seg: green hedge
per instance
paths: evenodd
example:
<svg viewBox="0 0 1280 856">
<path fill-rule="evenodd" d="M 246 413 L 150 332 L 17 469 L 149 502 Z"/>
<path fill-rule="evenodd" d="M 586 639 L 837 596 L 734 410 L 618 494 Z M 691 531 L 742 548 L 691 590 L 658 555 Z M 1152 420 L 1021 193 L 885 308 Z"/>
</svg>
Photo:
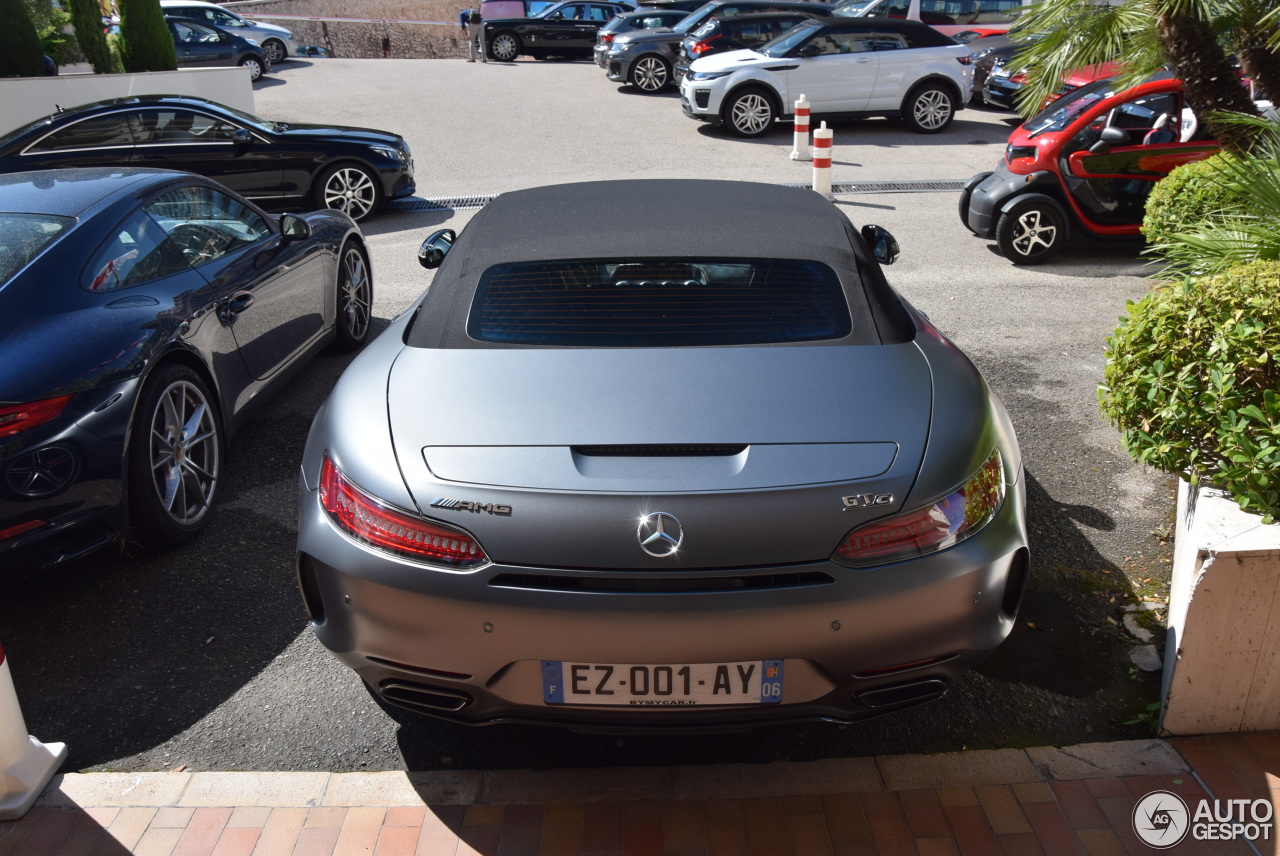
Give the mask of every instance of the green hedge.
<svg viewBox="0 0 1280 856">
<path fill-rule="evenodd" d="M 1177 167 L 1165 178 L 1156 183 L 1147 200 L 1142 232 L 1149 244 L 1164 244 L 1173 235 L 1238 204 L 1240 198 L 1222 186 L 1222 181 L 1226 176 L 1223 166 L 1232 157 L 1223 152 L 1206 159 Z"/>
<path fill-rule="evenodd" d="M 45 75 L 45 68 L 40 41 L 24 0 L 0 0 L 0 77 L 31 77 Z"/>
<path fill-rule="evenodd" d="M 1124 445 L 1136 460 L 1199 483 L 1213 485 L 1229 492 L 1245 512 L 1261 514 L 1266 524 L 1280 516 L 1280 332 L 1280 261 L 1259 261 L 1232 269 L 1225 274 L 1169 284 L 1132 303 L 1109 342 L 1108 358 L 1098 396 L 1103 414 L 1122 431 Z"/>
<path fill-rule="evenodd" d="M 118 0 L 120 15 L 120 37 L 122 58 L 125 72 L 137 72 L 173 70 L 177 68 L 176 48 L 158 0 Z"/>
</svg>

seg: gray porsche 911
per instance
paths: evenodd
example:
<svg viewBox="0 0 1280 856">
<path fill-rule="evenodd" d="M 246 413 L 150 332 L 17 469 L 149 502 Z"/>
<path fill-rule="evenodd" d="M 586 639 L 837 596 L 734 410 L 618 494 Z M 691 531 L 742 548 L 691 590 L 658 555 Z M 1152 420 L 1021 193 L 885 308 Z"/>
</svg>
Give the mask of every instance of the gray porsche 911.
<svg viewBox="0 0 1280 856">
<path fill-rule="evenodd" d="M 839 210 L 811 191 L 745 182 L 639 180 L 554 186 L 504 194 L 480 211 L 460 235 L 444 229 L 424 241 L 418 259 L 436 272 L 430 289 L 352 363 L 313 422 L 302 467 L 297 565 L 301 590 L 318 638 L 388 703 L 466 723 L 523 722 L 612 731 L 729 729 L 799 720 L 852 721 L 933 700 L 1010 633 L 1029 569 L 1022 460 L 1008 415 L 971 362 L 885 282 L 880 265 L 896 258 L 897 244 L 880 226 L 856 230 Z M 618 198 L 628 199 L 630 215 L 619 220 Z"/>
</svg>

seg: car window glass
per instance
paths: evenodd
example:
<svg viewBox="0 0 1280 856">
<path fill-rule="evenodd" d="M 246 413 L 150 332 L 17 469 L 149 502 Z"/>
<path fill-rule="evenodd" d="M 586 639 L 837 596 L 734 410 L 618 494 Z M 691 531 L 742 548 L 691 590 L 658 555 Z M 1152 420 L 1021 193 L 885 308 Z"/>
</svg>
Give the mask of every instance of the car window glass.
<svg viewBox="0 0 1280 856">
<path fill-rule="evenodd" d="M 133 212 L 98 252 L 88 266 L 86 287 L 93 291 L 103 291 L 132 286 L 190 269 L 181 250 L 166 234 L 164 230 L 142 210 Z"/>
<path fill-rule="evenodd" d="M 232 133 L 237 127 L 230 122 L 195 111 L 178 109 L 174 110 L 153 110 L 141 111 L 138 115 L 139 121 L 133 128 L 138 145 L 226 142 L 231 140 Z"/>
<path fill-rule="evenodd" d="M 737 37 L 742 41 L 749 43 L 755 43 L 760 41 L 762 36 L 768 37 L 768 25 L 757 22 L 743 23 L 738 29 Z"/>
<path fill-rule="evenodd" d="M 651 29 L 665 26 L 667 22 L 663 18 L 655 17 L 648 17 L 646 18 L 641 18 L 635 26 L 640 29 Z"/>
<path fill-rule="evenodd" d="M 0 286 L 5 283 L 76 222 L 74 218 L 40 214 L 0 213 Z"/>
<path fill-rule="evenodd" d="M 869 9 L 863 14 L 903 19 L 906 19 L 910 6 L 910 0 L 888 0 L 885 3 L 875 6 L 874 9 Z"/>
<path fill-rule="evenodd" d="M 933 25 L 954 25 L 971 23 L 976 16 L 977 4 L 974 0 L 920 0 L 920 15 L 923 22 Z"/>
<path fill-rule="evenodd" d="M 819 55 L 828 55 L 858 53 L 875 50 L 876 34 L 869 30 L 860 29 L 856 30 L 830 31 L 811 40 L 808 44 L 814 45 L 819 48 Z"/>
<path fill-rule="evenodd" d="M 47 136 L 32 145 L 28 151 L 35 152 L 52 152 L 94 147 L 106 147 L 129 146 L 133 145 L 133 138 L 124 113 L 117 113 L 104 116 L 94 117 L 77 122 Z"/>
<path fill-rule="evenodd" d="M 902 34 L 890 31 L 879 30 L 869 34 L 869 38 L 865 40 L 866 49 L 876 51 L 883 51 L 905 49 L 911 46 Z"/>
<path fill-rule="evenodd" d="M 177 41 L 181 43 L 211 43 L 219 41 L 219 34 L 216 30 L 193 23 L 179 22 L 173 22 Z"/>
<path fill-rule="evenodd" d="M 203 186 L 188 186 L 165 194 L 146 206 L 146 210 L 178 246 L 191 264 L 197 266 L 215 260 L 270 235 L 270 228 L 263 217 L 237 200 L 222 192 Z"/>
<path fill-rule="evenodd" d="M 980 0 L 979 11 L 973 23 L 980 24 L 1007 24 L 1017 15 L 1023 4 L 1020 0 Z"/>
<path fill-rule="evenodd" d="M 1126 102 L 1113 109 L 1108 122 L 1110 126 L 1128 130 L 1148 131 L 1152 129 L 1157 118 L 1161 115 L 1180 116 L 1181 111 L 1174 93 L 1161 93 Z M 1142 141 L 1134 139 L 1134 144 Z"/>
<path fill-rule="evenodd" d="M 247 26 L 247 22 L 222 10 L 207 10 L 213 23 L 220 26 L 235 27 L 243 27 Z"/>
<path fill-rule="evenodd" d="M 607 21 L 611 15 L 611 10 L 605 8 L 603 7 L 593 6 L 589 8 L 589 20 L 596 21 Z"/>
</svg>

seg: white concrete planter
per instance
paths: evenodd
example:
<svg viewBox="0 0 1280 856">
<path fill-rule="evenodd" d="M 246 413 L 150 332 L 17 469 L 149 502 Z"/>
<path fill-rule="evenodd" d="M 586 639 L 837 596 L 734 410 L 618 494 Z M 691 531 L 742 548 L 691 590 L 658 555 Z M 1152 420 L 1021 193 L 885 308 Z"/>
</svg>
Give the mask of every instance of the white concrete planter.
<svg viewBox="0 0 1280 856">
<path fill-rule="evenodd" d="M 247 112 L 254 113 L 254 99 L 249 70 L 241 67 L 197 68 L 131 74 L 77 74 L 46 77 L 0 79 L 0 133 L 5 133 L 55 112 L 59 105 L 65 109 L 100 100 L 144 94 L 174 94 L 200 96 Z"/>
<path fill-rule="evenodd" d="M 1183 481 L 1179 490 L 1163 686 L 1164 707 L 1160 730 L 1164 736 L 1280 729 L 1280 523 L 1263 526 L 1258 516 L 1242 513 L 1234 501 L 1219 490 L 1193 488 Z"/>
</svg>

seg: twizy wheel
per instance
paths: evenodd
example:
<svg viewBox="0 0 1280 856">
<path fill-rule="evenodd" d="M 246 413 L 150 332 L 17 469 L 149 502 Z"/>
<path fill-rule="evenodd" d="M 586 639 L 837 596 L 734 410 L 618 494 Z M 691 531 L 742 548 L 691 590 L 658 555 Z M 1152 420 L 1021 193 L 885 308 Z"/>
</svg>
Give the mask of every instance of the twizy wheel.
<svg viewBox="0 0 1280 856">
<path fill-rule="evenodd" d="M 1065 239 L 1065 224 L 1061 215 L 1055 206 L 1043 200 L 1029 199 L 1017 203 L 999 218 L 996 229 L 996 238 L 1001 251 L 1013 264 L 1026 265 L 1039 264 L 1048 260 L 1061 246 Z"/>
</svg>

